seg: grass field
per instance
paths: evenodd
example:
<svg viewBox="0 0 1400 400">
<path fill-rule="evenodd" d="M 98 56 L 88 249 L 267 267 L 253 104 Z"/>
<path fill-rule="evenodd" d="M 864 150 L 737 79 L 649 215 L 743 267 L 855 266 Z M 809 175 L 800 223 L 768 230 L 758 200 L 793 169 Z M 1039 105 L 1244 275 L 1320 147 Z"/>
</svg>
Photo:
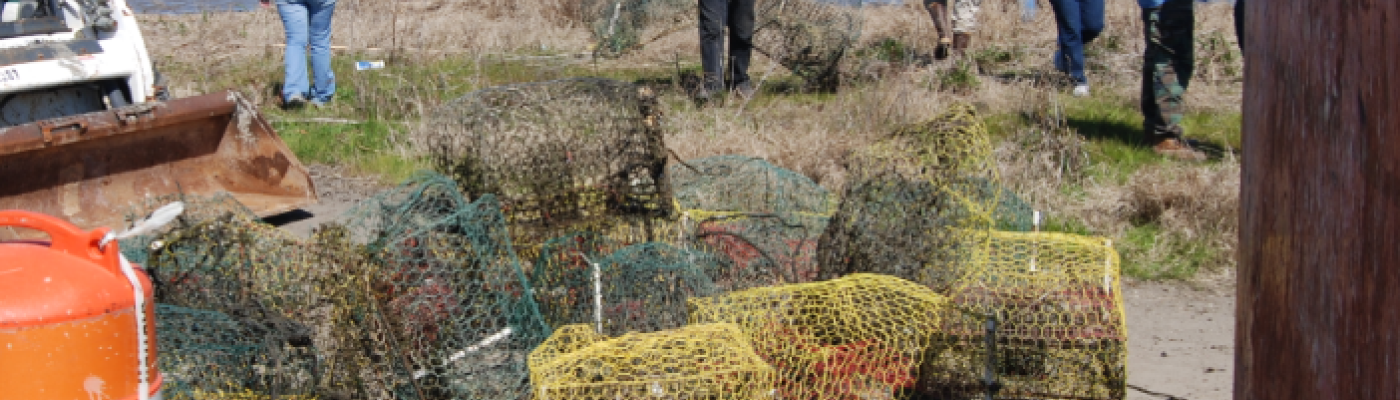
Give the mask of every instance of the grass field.
<svg viewBox="0 0 1400 400">
<path fill-rule="evenodd" d="M 762 157 L 838 191 L 845 183 L 845 154 L 896 128 L 932 116 L 952 102 L 972 102 L 985 118 L 995 138 L 1002 180 L 1049 219 L 1044 229 L 1108 236 L 1123 255 L 1127 275 L 1145 279 L 1207 279 L 1232 274 L 1235 262 L 1239 174 L 1241 62 L 1227 4 L 1197 5 L 1197 73 L 1189 92 L 1186 132 L 1212 149 L 1212 161 L 1196 164 L 1162 159 L 1137 141 L 1142 132 L 1138 103 L 1141 26 L 1135 1 L 1109 1 L 1106 32 L 1088 48 L 1089 74 L 1094 93 L 1090 98 L 1071 98 L 1066 81 L 1049 66 L 1056 30 L 1047 6 L 1032 21 L 1022 22 L 1014 1 L 986 0 L 968 59 L 923 65 L 905 61 L 932 51 L 933 33 L 927 15 L 916 6 L 868 6 L 860 42 L 850 56 L 860 61 L 837 92 L 807 92 L 790 72 L 759 55 L 749 73 L 762 81 L 761 96 L 746 105 L 736 100 L 714 107 L 695 107 L 680 83 L 698 70 L 698 47 L 693 20 L 647 31 L 648 45 L 614 60 L 586 57 L 592 38 L 568 0 L 448 0 L 390 3 L 342 0 L 337 11 L 334 38 L 339 89 L 330 107 L 287 112 L 276 107 L 281 71 L 281 25 L 274 11 L 141 17 L 157 66 L 166 74 L 177 97 L 226 88 L 241 89 L 259 104 L 288 143 L 305 162 L 339 164 L 392 183 L 428 165 L 406 137 L 421 116 L 443 102 L 487 86 L 582 76 L 610 77 L 656 87 L 666 108 L 667 146 L 684 158 L 736 153 Z M 386 60 L 387 69 L 354 71 L 354 60 Z"/>
</svg>

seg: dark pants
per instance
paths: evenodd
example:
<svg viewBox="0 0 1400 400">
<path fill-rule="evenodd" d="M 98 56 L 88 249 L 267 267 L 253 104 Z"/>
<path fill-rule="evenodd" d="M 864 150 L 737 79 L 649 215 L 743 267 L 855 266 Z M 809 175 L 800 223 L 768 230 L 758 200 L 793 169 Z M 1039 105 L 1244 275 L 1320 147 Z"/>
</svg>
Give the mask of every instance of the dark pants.
<svg viewBox="0 0 1400 400">
<path fill-rule="evenodd" d="M 1064 65 L 1075 82 L 1081 84 L 1086 83 L 1084 47 L 1098 37 L 1104 28 L 1104 14 L 1105 4 L 1104 0 L 1050 0 L 1058 29 L 1059 60 L 1055 60 L 1056 65 Z"/>
<path fill-rule="evenodd" d="M 750 81 L 747 73 L 752 52 L 752 41 L 755 17 L 754 10 L 755 0 L 699 0 L 699 25 L 701 54 L 706 86 L 713 90 L 720 90 L 723 86 L 722 64 L 724 28 L 729 27 L 729 67 L 731 86 Z"/>
<path fill-rule="evenodd" d="M 1233 11 L 1234 17 L 1234 21 L 1237 37 L 1237 42 L 1242 52 L 1245 45 L 1244 22 L 1245 18 L 1244 14 L 1245 8 L 1245 0 L 1236 0 Z"/>
<path fill-rule="evenodd" d="M 1180 137 L 1183 132 L 1179 124 L 1184 115 L 1184 95 L 1194 70 L 1194 0 L 1168 0 L 1161 8 L 1143 10 L 1144 32 L 1146 45 L 1143 63 L 1141 106 L 1144 117 L 1144 132 L 1148 143 L 1156 143 L 1167 138 Z"/>
</svg>

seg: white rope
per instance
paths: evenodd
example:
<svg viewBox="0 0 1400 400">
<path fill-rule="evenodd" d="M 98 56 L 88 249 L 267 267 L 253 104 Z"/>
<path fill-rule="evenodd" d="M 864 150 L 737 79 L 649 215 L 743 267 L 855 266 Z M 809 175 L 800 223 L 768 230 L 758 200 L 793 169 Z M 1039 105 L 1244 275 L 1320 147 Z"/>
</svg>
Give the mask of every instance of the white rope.
<svg viewBox="0 0 1400 400">
<path fill-rule="evenodd" d="M 119 258 L 121 270 L 131 285 L 135 302 L 135 318 L 137 330 L 138 350 L 138 400 L 150 400 L 150 382 L 149 369 L 151 364 L 149 346 L 150 339 L 146 327 L 146 300 L 143 286 L 137 275 L 133 266 L 125 257 L 119 254 Z M 146 218 L 138 222 L 131 228 L 120 233 L 108 232 L 99 243 L 99 248 L 103 249 L 114 240 L 118 240 L 148 233 L 156 230 L 172 221 L 184 211 L 184 204 L 180 202 L 174 202 L 158 209 Z"/>
<path fill-rule="evenodd" d="M 594 293 L 595 313 L 595 318 L 596 330 L 599 335 L 603 335 L 602 320 L 602 303 L 601 280 L 601 268 L 599 264 L 590 262 L 592 265 Z"/>
<path fill-rule="evenodd" d="M 138 400 L 149 400 L 150 378 L 148 372 L 150 363 L 149 356 L 148 333 L 146 329 L 146 315 L 144 290 L 130 262 L 123 256 L 119 256 L 122 271 L 132 286 L 136 309 L 135 316 L 137 329 L 138 351 Z"/>
<path fill-rule="evenodd" d="M 443 366 L 446 367 L 471 353 L 474 353 L 507 337 L 513 333 L 512 327 L 508 327 L 498 332 L 463 350 L 459 351 L 451 356 L 444 362 Z M 413 379 L 420 379 L 428 375 L 430 371 L 424 370 L 419 370 L 414 372 Z"/>
<path fill-rule="evenodd" d="M 129 229 L 120 233 L 110 232 L 101 240 L 100 247 L 105 248 L 111 241 L 124 239 L 153 232 L 167 224 L 184 212 L 184 204 L 181 202 L 173 202 L 158 209 L 146 218 L 137 222 Z"/>
</svg>

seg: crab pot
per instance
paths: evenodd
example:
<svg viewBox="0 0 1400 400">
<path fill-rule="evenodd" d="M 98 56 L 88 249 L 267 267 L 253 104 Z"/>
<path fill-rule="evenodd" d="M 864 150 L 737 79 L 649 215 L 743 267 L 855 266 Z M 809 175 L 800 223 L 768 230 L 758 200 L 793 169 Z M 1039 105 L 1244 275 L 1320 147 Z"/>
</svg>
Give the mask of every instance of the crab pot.
<svg viewBox="0 0 1400 400">
<path fill-rule="evenodd" d="M 138 289 L 123 271 L 116 241 L 102 247 L 99 243 L 108 230 L 103 228 L 85 233 L 67 222 L 46 215 L 22 211 L 0 211 L 0 230 L 21 228 L 47 234 L 49 241 L 0 242 L 0 384 L 0 399 L 48 400 L 91 399 L 118 400 L 139 399 L 139 389 L 145 386 L 149 398 L 159 399 L 162 379 L 156 368 L 153 290 L 150 279 L 136 266 L 132 268 Z M 144 386 L 140 366 L 145 363 Z M 144 361 L 141 356 L 143 347 L 146 352 Z"/>
</svg>

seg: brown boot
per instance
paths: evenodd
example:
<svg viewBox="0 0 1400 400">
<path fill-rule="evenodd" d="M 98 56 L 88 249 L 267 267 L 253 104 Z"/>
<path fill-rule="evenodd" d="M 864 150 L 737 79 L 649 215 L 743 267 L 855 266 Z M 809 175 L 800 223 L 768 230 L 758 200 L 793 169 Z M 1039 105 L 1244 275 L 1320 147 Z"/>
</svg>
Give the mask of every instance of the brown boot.
<svg viewBox="0 0 1400 400">
<path fill-rule="evenodd" d="M 1153 145 L 1153 151 L 1160 155 L 1180 160 L 1198 162 L 1204 161 L 1208 158 L 1206 154 L 1190 146 L 1187 141 L 1175 138 L 1169 138 L 1160 141 Z"/>
<path fill-rule="evenodd" d="M 933 21 L 938 40 L 938 44 L 935 50 L 935 58 L 940 59 L 946 59 L 949 53 L 949 49 L 953 43 L 952 36 L 949 30 L 947 7 L 945 3 L 935 1 L 928 4 L 928 10 Z"/>
<path fill-rule="evenodd" d="M 970 45 L 971 38 L 970 33 L 962 32 L 953 33 L 952 48 L 953 52 L 956 56 L 961 57 L 965 55 L 967 49 Z"/>
</svg>

